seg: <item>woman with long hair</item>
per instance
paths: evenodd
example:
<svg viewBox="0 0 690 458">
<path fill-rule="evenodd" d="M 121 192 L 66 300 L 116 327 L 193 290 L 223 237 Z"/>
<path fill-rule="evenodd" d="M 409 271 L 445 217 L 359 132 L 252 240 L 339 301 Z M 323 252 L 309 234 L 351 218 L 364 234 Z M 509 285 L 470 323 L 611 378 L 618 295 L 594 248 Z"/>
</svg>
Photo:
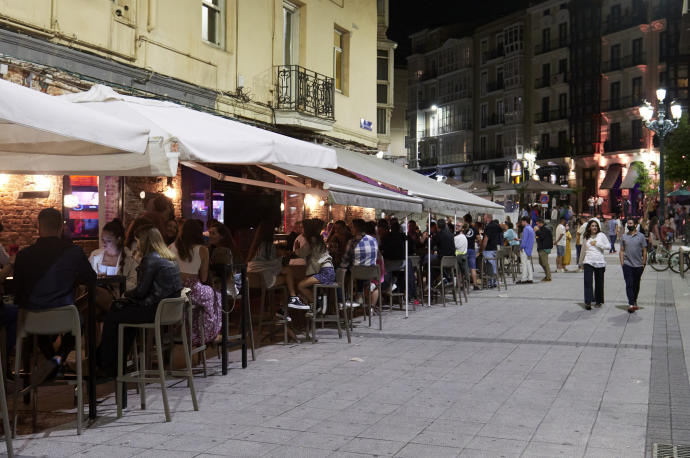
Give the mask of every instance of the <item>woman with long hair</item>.
<svg viewBox="0 0 690 458">
<path fill-rule="evenodd" d="M 596 307 L 601 307 L 604 302 L 604 277 L 606 265 L 605 254 L 611 247 L 609 238 L 600 231 L 600 227 L 597 219 L 592 219 L 587 224 L 582 242 L 582 249 L 578 264 L 584 268 L 584 294 L 585 308 L 590 311 L 593 299 Z M 593 287 L 593 277 L 594 279 L 594 290 Z"/>
<path fill-rule="evenodd" d="M 298 285 L 299 292 L 306 298 L 308 303 L 314 301 L 313 288 L 314 284 L 329 284 L 335 282 L 335 271 L 333 265 L 332 259 L 321 236 L 321 232 L 324 226 L 324 221 L 315 218 L 303 221 L 304 229 L 304 236 L 306 240 L 306 244 L 302 245 L 296 254 L 306 260 L 306 276 Z M 324 309 L 321 313 L 325 313 Z"/>
<path fill-rule="evenodd" d="M 210 265 L 231 265 L 234 263 L 241 263 L 242 259 L 241 254 L 237 248 L 229 228 L 220 222 L 215 221 L 210 223 L 208 234 L 210 258 Z M 239 289 L 241 282 L 240 275 L 230 272 L 227 279 L 228 290 L 234 295 L 239 293 Z M 220 277 L 212 271 L 212 283 L 215 289 L 220 289 Z M 233 289 L 229 287 L 235 285 Z"/>
<path fill-rule="evenodd" d="M 137 274 L 136 269 L 138 265 L 131 251 L 125 244 L 125 230 L 122 222 L 118 219 L 114 219 L 104 225 L 101 234 L 102 248 L 93 251 L 89 256 L 89 260 L 95 272 L 100 275 L 122 275 L 126 277 L 126 290 L 132 289 L 136 286 L 137 278 Z"/>
<path fill-rule="evenodd" d="M 340 265 L 347 248 L 347 244 L 351 236 L 345 223 L 343 220 L 337 220 L 334 224 L 332 229 L 329 234 L 326 244 L 328 250 L 333 260 L 334 265 Z"/>
<path fill-rule="evenodd" d="M 289 308 L 308 310 L 310 307 L 302 302 L 296 293 L 292 273 L 289 267 L 282 265 L 282 258 L 278 257 L 274 243 L 274 232 L 272 224 L 267 221 L 262 221 L 257 228 L 248 255 L 247 273 L 259 275 L 265 288 L 269 288 L 280 285 L 286 285 L 290 296 L 288 304 Z"/>
<path fill-rule="evenodd" d="M 209 249 L 204 245 L 203 230 L 203 222 L 192 218 L 184 223 L 180 236 L 169 248 L 176 258 L 181 273 L 183 286 L 190 289 L 188 296 L 193 304 L 197 306 L 193 313 L 192 324 L 192 337 L 193 345 L 201 345 L 213 341 L 220 331 L 222 319 L 220 293 L 216 292 L 211 286 L 205 284 L 209 279 Z M 203 320 L 203 326 L 206 342 L 201 342 L 201 336 L 199 332 L 199 320 Z"/>
<path fill-rule="evenodd" d="M 138 250 L 141 256 L 141 261 L 138 269 L 137 286 L 125 292 L 125 298 L 116 301 L 111 309 L 106 315 L 104 321 L 102 339 L 99 349 L 100 367 L 110 375 L 115 373 L 117 365 L 118 328 L 120 323 L 150 323 L 154 321 L 158 304 L 162 299 L 179 297 L 183 286 L 175 256 L 166 246 L 162 236 L 156 227 L 149 226 L 143 226 L 135 234 Z M 135 334 L 135 330 L 130 328 L 125 331 L 123 348 L 126 355 L 128 351 Z"/>
</svg>

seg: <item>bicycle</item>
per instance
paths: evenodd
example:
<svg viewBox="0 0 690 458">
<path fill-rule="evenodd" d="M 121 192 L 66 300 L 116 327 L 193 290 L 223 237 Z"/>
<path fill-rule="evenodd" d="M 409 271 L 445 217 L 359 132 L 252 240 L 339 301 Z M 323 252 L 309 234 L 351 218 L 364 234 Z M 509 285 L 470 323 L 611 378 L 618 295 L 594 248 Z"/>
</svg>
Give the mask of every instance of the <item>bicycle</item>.
<svg viewBox="0 0 690 458">
<path fill-rule="evenodd" d="M 675 252 L 670 256 L 668 260 L 668 264 L 671 270 L 676 273 L 680 273 L 680 252 Z M 690 253 L 687 249 L 682 251 L 683 257 L 683 272 L 687 272 L 690 268 Z"/>
<path fill-rule="evenodd" d="M 653 249 L 649 252 L 648 257 L 648 264 L 655 270 L 660 272 L 667 270 L 670 266 L 669 262 L 672 254 L 663 244 L 659 244 Z"/>
</svg>

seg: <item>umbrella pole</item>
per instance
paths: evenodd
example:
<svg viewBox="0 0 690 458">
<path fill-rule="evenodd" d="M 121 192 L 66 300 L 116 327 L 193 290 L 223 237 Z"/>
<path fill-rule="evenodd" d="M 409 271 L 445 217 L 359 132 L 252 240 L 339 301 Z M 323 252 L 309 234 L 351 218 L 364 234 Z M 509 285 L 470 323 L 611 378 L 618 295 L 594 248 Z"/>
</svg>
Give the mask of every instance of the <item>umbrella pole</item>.
<svg viewBox="0 0 690 458">
<path fill-rule="evenodd" d="M 404 230 L 405 236 L 405 297 L 405 318 L 408 318 L 409 291 L 409 278 L 408 274 L 409 266 L 409 253 L 408 249 L 409 245 L 408 236 L 408 215 L 405 218 Z"/>
<path fill-rule="evenodd" d="M 427 305 L 431 308 L 431 214 L 429 210 L 428 215 L 428 256 L 427 260 L 428 264 L 428 282 L 427 286 L 428 292 L 428 300 Z"/>
</svg>

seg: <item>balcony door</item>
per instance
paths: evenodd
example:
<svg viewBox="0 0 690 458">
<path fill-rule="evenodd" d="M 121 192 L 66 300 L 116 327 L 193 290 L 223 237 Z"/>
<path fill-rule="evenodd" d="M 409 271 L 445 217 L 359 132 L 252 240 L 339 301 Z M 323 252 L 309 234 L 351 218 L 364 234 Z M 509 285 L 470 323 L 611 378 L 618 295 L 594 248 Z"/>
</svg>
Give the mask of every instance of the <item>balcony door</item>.
<svg viewBox="0 0 690 458">
<path fill-rule="evenodd" d="M 283 59 L 283 65 L 298 65 L 299 61 L 299 10 L 298 6 L 286 0 L 283 1 L 283 24 L 284 28 L 283 33 L 283 48 L 284 52 Z"/>
</svg>

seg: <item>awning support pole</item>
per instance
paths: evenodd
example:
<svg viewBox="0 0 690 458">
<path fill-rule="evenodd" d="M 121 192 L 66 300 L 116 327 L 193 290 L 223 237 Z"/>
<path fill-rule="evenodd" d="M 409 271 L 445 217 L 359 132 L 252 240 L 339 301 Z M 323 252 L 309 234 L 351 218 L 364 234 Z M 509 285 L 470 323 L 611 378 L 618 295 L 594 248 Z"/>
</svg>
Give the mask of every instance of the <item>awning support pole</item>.
<svg viewBox="0 0 690 458">
<path fill-rule="evenodd" d="M 408 274 L 409 266 L 409 258 L 408 243 L 409 245 L 408 236 L 408 216 L 406 216 L 404 225 L 405 243 L 405 296 L 405 318 L 408 318 L 409 291 L 409 278 Z"/>
<path fill-rule="evenodd" d="M 431 213 L 429 210 L 428 215 L 428 259 L 427 257 L 428 265 L 428 282 L 427 286 L 428 292 L 428 300 L 427 305 L 431 308 Z"/>
</svg>

